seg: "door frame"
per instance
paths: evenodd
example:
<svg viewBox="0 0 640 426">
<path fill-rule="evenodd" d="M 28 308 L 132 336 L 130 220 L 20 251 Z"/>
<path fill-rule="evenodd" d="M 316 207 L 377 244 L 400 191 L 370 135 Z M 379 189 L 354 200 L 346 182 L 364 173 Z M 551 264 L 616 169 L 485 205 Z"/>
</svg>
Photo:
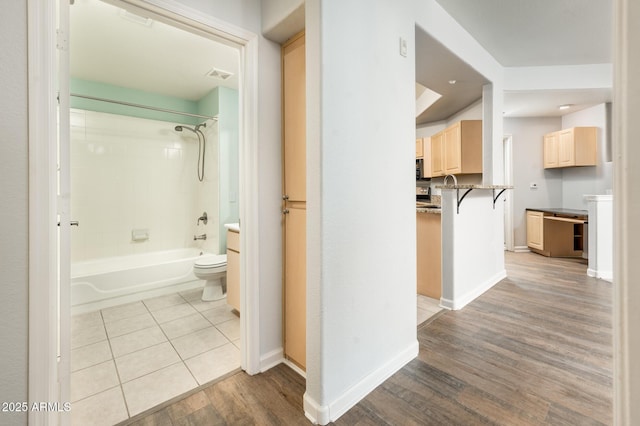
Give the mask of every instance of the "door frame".
<svg viewBox="0 0 640 426">
<path fill-rule="evenodd" d="M 59 333 L 66 340 L 59 343 L 70 347 L 70 332 L 59 331 L 57 283 L 58 261 L 56 214 L 59 208 L 56 184 L 57 164 L 56 79 L 58 75 L 56 60 L 56 2 L 43 2 L 39 0 L 27 0 L 28 25 L 29 143 L 29 332 L 29 401 L 66 402 L 60 400 L 60 383 L 69 385 L 70 374 L 59 374 L 57 357 Z M 239 146 L 240 175 L 239 180 L 242 255 L 240 264 L 241 274 L 240 308 L 243 313 L 240 318 L 241 340 L 241 366 L 249 375 L 260 372 L 259 297 L 258 285 L 259 269 L 259 211 L 256 199 L 246 195 L 258 193 L 258 72 L 258 38 L 256 34 L 171 0 L 107 0 L 112 4 L 136 8 L 168 24 L 228 43 L 239 49 L 241 76 L 239 107 L 240 111 Z M 60 420 L 56 412 L 30 411 L 29 424 L 58 424 Z"/>
<path fill-rule="evenodd" d="M 513 191 L 511 191 L 511 196 L 506 196 L 504 199 L 504 228 L 505 250 L 513 252 L 515 250 L 514 241 L 513 210 Z M 503 135 L 503 150 L 504 172 L 504 185 L 513 185 L 513 138 L 511 134 Z"/>
</svg>

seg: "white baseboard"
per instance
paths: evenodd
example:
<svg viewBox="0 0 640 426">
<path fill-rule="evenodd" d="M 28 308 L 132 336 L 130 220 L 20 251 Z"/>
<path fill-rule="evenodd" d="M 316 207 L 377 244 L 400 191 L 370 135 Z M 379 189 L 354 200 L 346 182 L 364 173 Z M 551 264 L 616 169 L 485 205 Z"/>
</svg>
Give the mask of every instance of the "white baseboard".
<svg viewBox="0 0 640 426">
<path fill-rule="evenodd" d="M 519 253 L 530 252 L 530 248 L 529 250 L 528 246 L 515 246 L 514 248 L 514 252 Z"/>
<path fill-rule="evenodd" d="M 278 365 L 284 361 L 283 349 L 279 348 L 261 356 L 260 359 L 260 373 L 264 372 Z"/>
<path fill-rule="evenodd" d="M 304 396 L 304 408 L 306 417 L 315 424 L 324 425 L 332 421 L 335 421 L 377 387 L 417 356 L 419 348 L 418 342 L 415 341 L 395 357 L 357 383 L 332 402 L 327 405 L 320 405 L 311 397 L 306 392 Z"/>
<path fill-rule="evenodd" d="M 457 310 L 461 309 L 481 295 L 503 279 L 507 277 L 506 270 L 502 270 L 477 287 L 453 300 L 444 298 L 441 298 L 441 306 L 447 309 L 453 310 Z"/>
<path fill-rule="evenodd" d="M 612 282 L 613 278 L 613 274 L 612 271 L 600 271 L 589 268 L 588 270 L 587 268 L 587 274 L 588 276 L 597 278 L 611 282 Z"/>
<path fill-rule="evenodd" d="M 285 358 L 284 358 L 282 362 L 293 370 L 301 376 L 306 379 L 306 372 L 303 370 L 301 368 L 291 361 Z"/>
</svg>

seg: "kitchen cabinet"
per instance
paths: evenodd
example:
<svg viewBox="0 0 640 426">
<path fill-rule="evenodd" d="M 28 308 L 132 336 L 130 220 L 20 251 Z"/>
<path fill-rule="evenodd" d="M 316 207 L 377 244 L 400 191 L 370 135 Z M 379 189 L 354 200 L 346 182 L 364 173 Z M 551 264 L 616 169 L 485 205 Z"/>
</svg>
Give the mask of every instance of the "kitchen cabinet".
<svg viewBox="0 0 640 426">
<path fill-rule="evenodd" d="M 424 145 L 423 138 L 419 138 L 417 139 L 416 140 L 416 159 L 420 159 L 424 158 Z"/>
<path fill-rule="evenodd" d="M 463 120 L 452 125 L 428 138 L 423 138 L 423 148 L 425 177 L 437 177 L 449 174 L 463 174 L 482 173 L 482 120 Z"/>
<path fill-rule="evenodd" d="M 228 229 L 227 234 L 227 273 L 226 277 L 227 289 L 227 304 L 229 305 L 237 311 L 240 312 L 240 252 L 239 233 Z"/>
<path fill-rule="evenodd" d="M 544 136 L 543 144 L 544 156 L 544 168 L 550 168 L 567 167 L 592 166 L 596 166 L 597 142 L 597 127 L 575 127 L 551 133 Z"/>
<path fill-rule="evenodd" d="M 583 211 L 569 212 L 563 209 L 550 209 L 545 211 L 527 210 L 527 244 L 531 251 L 550 257 L 581 257 L 583 252 L 585 242 L 584 237 L 585 230 L 584 226 L 587 221 L 588 214 Z"/>
<path fill-rule="evenodd" d="M 436 299 L 441 299 L 442 283 L 441 260 L 441 215 L 432 213 L 417 212 L 416 222 L 417 228 L 417 293 L 423 295 Z"/>
</svg>

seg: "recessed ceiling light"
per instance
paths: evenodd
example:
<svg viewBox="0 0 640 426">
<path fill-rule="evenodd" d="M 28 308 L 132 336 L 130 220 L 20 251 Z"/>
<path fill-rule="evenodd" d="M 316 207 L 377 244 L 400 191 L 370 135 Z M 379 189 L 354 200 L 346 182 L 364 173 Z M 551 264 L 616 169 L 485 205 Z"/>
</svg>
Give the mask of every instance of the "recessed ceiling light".
<svg viewBox="0 0 640 426">
<path fill-rule="evenodd" d="M 572 104 L 562 104 L 564 105 L 560 105 L 559 108 L 560 110 L 564 110 L 568 109 L 574 105 Z"/>
<path fill-rule="evenodd" d="M 452 85 L 456 84 L 456 80 L 449 80 L 448 83 Z"/>
</svg>

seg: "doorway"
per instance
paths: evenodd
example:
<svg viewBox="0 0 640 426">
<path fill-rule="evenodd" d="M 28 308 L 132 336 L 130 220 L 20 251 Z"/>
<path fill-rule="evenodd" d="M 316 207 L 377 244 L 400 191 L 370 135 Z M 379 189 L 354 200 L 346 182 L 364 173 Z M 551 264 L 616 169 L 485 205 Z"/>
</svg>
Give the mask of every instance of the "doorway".
<svg viewBox="0 0 640 426">
<path fill-rule="evenodd" d="M 506 251 L 514 251 L 514 238 L 513 215 L 513 201 L 512 196 L 504 197 L 504 246 Z M 512 155 L 513 147 L 513 140 L 512 135 L 505 135 L 503 138 L 503 153 L 504 175 L 504 185 L 513 185 L 513 159 Z"/>
<path fill-rule="evenodd" d="M 114 1 L 112 3 L 177 27 L 192 31 L 235 47 L 239 52 L 242 64 L 241 73 L 243 85 L 240 95 L 239 159 L 245 172 L 240 178 L 238 198 L 246 200 L 241 206 L 240 215 L 245 231 L 241 237 L 245 247 L 241 264 L 241 309 L 247 313 L 240 320 L 241 348 L 241 367 L 251 375 L 259 371 L 258 302 L 255 275 L 252 266 L 257 263 L 258 254 L 252 243 L 258 231 L 258 220 L 251 198 L 243 195 L 257 191 L 257 181 L 254 168 L 256 145 L 256 74 L 257 41 L 255 35 L 178 4 L 165 5 L 161 8 L 145 1 L 135 2 L 136 6 L 131 6 L 132 2 Z M 40 273 L 30 276 L 30 293 L 34 295 L 34 305 L 46 307 L 46 311 L 30 308 L 30 341 L 40 341 L 44 350 L 36 352 L 35 345 L 30 353 L 30 370 L 39 372 L 39 380 L 30 379 L 30 394 L 43 396 L 38 401 L 70 401 L 70 376 L 68 367 L 71 338 L 69 330 L 70 309 L 68 304 L 58 305 L 59 295 L 48 287 L 58 274 L 53 269 L 60 269 L 60 292 L 68 294 L 69 278 L 68 273 L 69 253 L 58 252 L 55 244 L 48 244 L 40 249 L 54 268 L 42 268 Z M 41 235 L 43 241 L 50 241 L 57 228 L 50 215 L 61 207 L 65 211 L 64 200 L 55 196 L 56 188 L 49 182 L 56 182 L 54 167 L 41 169 L 42 179 L 33 179 L 34 183 L 47 182 L 47 185 L 38 185 L 32 188 L 31 195 L 34 204 L 48 207 L 37 210 L 30 220 L 30 233 L 36 242 Z M 30 113 L 34 127 L 51 128 L 50 122 L 55 125 L 55 109 L 50 108 L 49 96 L 55 83 L 47 81 L 38 87 L 43 98 L 30 102 L 36 113 Z M 68 13 L 56 24 L 56 9 L 33 3 L 29 16 L 53 29 L 58 25 L 63 35 L 68 33 Z M 54 47 L 46 43 L 37 47 L 41 53 L 38 71 L 44 69 L 45 75 L 57 75 Z M 50 138 L 44 135 L 31 141 L 32 146 L 42 150 L 42 161 L 56 163 L 57 154 L 48 149 Z M 62 222 L 60 235 L 69 234 L 68 209 L 60 215 Z M 68 88 L 63 83 L 60 87 L 61 111 L 69 100 Z M 61 65 L 59 79 L 63 81 L 69 78 L 68 69 Z M 60 169 L 68 171 L 69 164 L 60 158 Z M 69 142 L 63 138 L 61 145 L 68 151 Z M 60 388 L 56 390 L 55 382 L 60 382 Z M 29 34 L 37 32 L 34 25 Z M 51 322 L 60 326 L 50 327 Z M 34 225 L 46 223 L 44 227 Z M 60 254 L 60 262 L 55 260 Z"/>
</svg>

